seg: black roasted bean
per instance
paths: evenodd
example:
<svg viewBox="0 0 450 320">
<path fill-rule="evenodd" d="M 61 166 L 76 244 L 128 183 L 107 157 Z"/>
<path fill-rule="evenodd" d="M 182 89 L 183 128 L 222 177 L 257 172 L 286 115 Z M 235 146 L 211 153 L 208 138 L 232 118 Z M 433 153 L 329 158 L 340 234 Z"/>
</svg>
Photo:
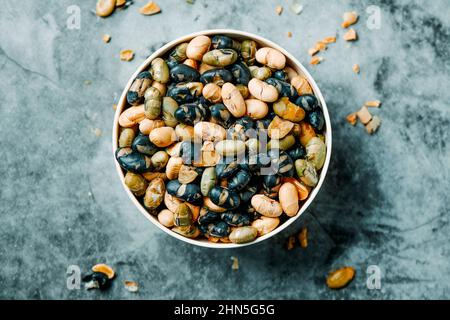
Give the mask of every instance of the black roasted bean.
<svg viewBox="0 0 450 320">
<path fill-rule="evenodd" d="M 226 128 L 229 128 L 235 121 L 235 119 L 225 106 L 224 104 L 220 103 L 221 104 L 216 104 L 210 107 L 210 109 L 212 120 Z"/>
<path fill-rule="evenodd" d="M 231 190 L 237 191 L 241 191 L 243 189 L 247 186 L 251 179 L 251 175 L 248 171 L 241 169 L 237 171 L 229 181 L 228 188 Z"/>
<path fill-rule="evenodd" d="M 271 198 L 272 198 L 276 197 L 281 186 L 282 185 L 281 176 L 277 174 L 273 175 L 267 175 L 263 176 L 263 186 L 265 194 Z"/>
<path fill-rule="evenodd" d="M 213 203 L 219 206 L 230 210 L 239 207 L 240 203 L 240 199 L 238 194 L 235 192 L 219 186 L 214 186 L 216 187 L 212 188 L 209 194 L 209 197 Z"/>
<path fill-rule="evenodd" d="M 215 222 L 220 219 L 220 213 L 214 212 L 210 210 L 205 207 L 203 207 L 200 212 L 200 214 L 198 218 L 198 223 L 201 225 L 207 225 L 211 223 Z"/>
<path fill-rule="evenodd" d="M 255 179 L 255 181 L 251 181 L 240 193 L 239 195 L 242 203 L 246 203 L 250 201 L 253 196 L 257 193 L 258 189 L 258 181 L 257 181 L 254 176 L 252 179 Z"/>
<path fill-rule="evenodd" d="M 145 91 L 151 86 L 152 78 L 151 73 L 147 71 L 146 71 L 139 73 L 135 80 L 133 82 L 128 92 L 127 93 L 127 102 L 131 105 L 138 105 L 143 102 L 144 96 Z"/>
<path fill-rule="evenodd" d="M 206 112 L 204 108 L 195 103 L 188 103 L 190 104 L 185 104 L 180 106 L 175 112 L 174 115 L 177 120 L 182 123 L 192 126 L 206 118 Z"/>
<path fill-rule="evenodd" d="M 207 229 L 208 231 L 207 232 L 210 236 L 220 238 L 228 236 L 231 231 L 230 227 L 226 222 L 222 221 L 217 221 L 219 222 L 209 224 Z"/>
<path fill-rule="evenodd" d="M 241 62 L 238 62 L 228 67 L 232 74 L 234 78 L 236 84 L 240 84 L 247 85 L 251 78 L 251 74 L 249 69 L 245 64 Z"/>
<path fill-rule="evenodd" d="M 285 177 L 292 177 L 294 174 L 294 164 L 292 160 L 288 154 L 284 151 L 279 149 L 273 149 L 269 150 L 268 155 L 270 158 L 270 168 L 276 172 L 274 173 L 277 173 Z"/>
<path fill-rule="evenodd" d="M 237 41 L 227 36 L 221 35 L 217 35 L 211 38 L 211 47 L 214 49 L 234 49 L 238 51 L 240 50 L 241 44 Z"/>
<path fill-rule="evenodd" d="M 134 151 L 147 155 L 151 156 L 153 155 L 159 150 L 158 147 L 153 144 L 150 140 L 148 135 L 140 134 L 133 140 L 132 146 L 131 146 Z"/>
<path fill-rule="evenodd" d="M 120 148 L 116 150 L 116 158 L 120 166 L 127 171 L 130 171 L 136 173 L 142 173 L 151 171 L 152 168 L 151 163 L 151 158 L 143 154 L 134 151 L 130 148 Z"/>
<path fill-rule="evenodd" d="M 283 70 L 277 70 L 273 73 L 273 77 L 277 79 L 282 81 L 287 82 L 289 81 L 287 73 Z"/>
<path fill-rule="evenodd" d="M 298 97 L 298 95 L 297 91 L 292 85 L 287 82 L 274 78 L 270 78 L 266 80 L 266 84 L 267 83 L 275 87 L 281 96 L 283 96 L 288 97 L 291 102 L 295 101 Z"/>
<path fill-rule="evenodd" d="M 174 86 L 170 86 L 167 93 L 168 96 L 173 98 L 179 105 L 193 102 L 196 98 L 191 92 L 189 88 L 183 83 L 183 84 L 176 85 Z"/>
<path fill-rule="evenodd" d="M 166 64 L 168 65 L 169 69 L 169 70 L 173 68 L 179 64 L 179 62 L 177 60 L 170 58 L 166 60 Z"/>
<path fill-rule="evenodd" d="M 318 108 L 318 102 L 317 98 L 313 95 L 309 94 L 304 94 L 306 95 L 302 95 L 297 98 L 294 103 L 299 106 L 303 108 L 307 113 L 312 111 Z"/>
<path fill-rule="evenodd" d="M 238 170 L 239 170 L 239 165 L 237 161 L 233 161 L 230 163 L 218 163 L 215 168 L 216 173 L 218 178 L 221 179 L 227 178 L 231 176 Z"/>
<path fill-rule="evenodd" d="M 166 189 L 169 194 L 190 203 L 197 204 L 203 198 L 200 191 L 200 187 L 196 184 L 191 183 L 189 184 L 182 184 L 177 180 L 171 180 L 166 184 Z"/>
<path fill-rule="evenodd" d="M 219 86 L 223 86 L 224 83 L 233 81 L 233 77 L 232 73 L 228 70 L 223 68 L 216 68 L 204 72 L 200 77 L 200 81 L 204 84 L 211 83 L 213 83 Z"/>
<path fill-rule="evenodd" d="M 221 214 L 221 219 L 228 224 L 228 225 L 237 227 L 246 226 L 250 224 L 251 218 L 249 214 L 234 212 L 229 211 Z"/>
<path fill-rule="evenodd" d="M 298 145 L 298 146 L 292 149 L 287 152 L 288 154 L 294 162 L 298 159 L 305 159 L 306 157 L 306 152 L 305 148 L 301 145 Z"/>
<path fill-rule="evenodd" d="M 183 82 L 195 82 L 199 80 L 200 76 L 199 72 L 195 69 L 187 65 L 183 64 L 179 64 L 170 69 L 170 77 L 172 81 L 176 83 Z"/>
<path fill-rule="evenodd" d="M 324 127 L 325 121 L 323 113 L 321 109 L 315 109 L 307 114 L 307 119 L 311 126 L 318 131 L 322 131 L 323 127 Z"/>
</svg>

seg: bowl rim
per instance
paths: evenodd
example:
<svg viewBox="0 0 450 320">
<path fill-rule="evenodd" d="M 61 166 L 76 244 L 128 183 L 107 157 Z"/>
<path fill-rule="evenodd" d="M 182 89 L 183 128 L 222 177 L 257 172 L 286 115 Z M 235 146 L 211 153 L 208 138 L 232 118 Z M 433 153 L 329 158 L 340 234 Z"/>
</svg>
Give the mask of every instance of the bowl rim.
<svg viewBox="0 0 450 320">
<path fill-rule="evenodd" d="M 223 249 L 243 247 L 258 244 L 268 239 L 281 232 L 293 223 L 298 220 L 303 213 L 307 210 L 319 192 L 323 184 L 330 164 L 332 148 L 332 133 L 331 122 L 325 100 L 316 82 L 304 66 L 295 57 L 282 47 L 272 41 L 260 36 L 244 31 L 229 29 L 208 29 L 187 34 L 179 37 L 169 42 L 157 50 L 142 62 L 130 78 L 123 90 L 116 108 L 112 133 L 112 152 L 116 169 L 121 181 L 121 183 L 127 194 L 139 211 L 142 214 L 155 225 L 169 235 L 187 243 L 202 247 Z M 148 68 L 152 60 L 163 55 L 175 46 L 183 42 L 187 42 L 193 38 L 202 35 L 210 36 L 218 34 L 227 35 L 233 37 L 244 37 L 254 40 L 260 44 L 276 49 L 283 53 L 294 70 L 305 77 L 310 85 L 322 108 L 325 120 L 325 142 L 327 150 L 324 164 L 319 177 L 319 182 L 309 195 L 308 199 L 303 203 L 296 216 L 292 217 L 267 234 L 257 238 L 252 242 L 241 244 L 219 242 L 215 243 L 207 240 L 200 240 L 188 238 L 176 233 L 159 223 L 157 217 L 150 215 L 124 183 L 124 174 L 122 169 L 115 158 L 115 152 L 118 147 L 119 125 L 119 117 L 126 103 L 126 95 L 132 83 L 138 74 Z"/>
</svg>

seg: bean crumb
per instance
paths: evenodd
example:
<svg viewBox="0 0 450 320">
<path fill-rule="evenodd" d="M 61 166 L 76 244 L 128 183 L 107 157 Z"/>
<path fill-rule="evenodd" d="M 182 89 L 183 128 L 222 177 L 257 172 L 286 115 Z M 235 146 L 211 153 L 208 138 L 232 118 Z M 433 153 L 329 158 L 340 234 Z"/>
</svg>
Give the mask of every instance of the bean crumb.
<svg viewBox="0 0 450 320">
<path fill-rule="evenodd" d="M 134 292 L 132 293 L 138 292 L 139 288 L 138 283 L 134 281 L 125 280 L 124 283 L 125 288 L 130 292 Z"/>
<path fill-rule="evenodd" d="M 348 28 L 349 26 L 354 24 L 357 22 L 358 18 L 358 13 L 355 11 L 351 11 L 353 12 L 345 12 L 343 15 L 343 22 L 341 26 L 344 28 Z"/>
<path fill-rule="evenodd" d="M 109 43 L 111 39 L 111 36 L 107 34 L 104 34 L 102 38 L 104 43 Z"/>
<path fill-rule="evenodd" d="M 315 45 L 314 47 L 309 49 L 308 52 L 309 55 L 313 56 L 319 52 L 319 50 Z"/>
<path fill-rule="evenodd" d="M 308 231 L 306 227 L 304 228 L 302 228 L 302 229 L 298 235 L 298 238 L 300 245 L 301 248 L 307 248 L 308 244 Z"/>
<path fill-rule="evenodd" d="M 353 267 L 345 267 L 329 273 L 328 278 L 327 276 L 326 282 L 327 286 L 332 289 L 339 289 L 344 287 L 348 285 L 353 279 L 355 275 L 355 271 Z"/>
<path fill-rule="evenodd" d="M 378 108 L 381 106 L 381 102 L 377 100 L 373 100 L 375 101 L 369 101 L 365 102 L 365 106 L 369 107 L 373 107 Z"/>
<path fill-rule="evenodd" d="M 94 133 L 96 137 L 100 137 L 102 134 L 102 133 L 101 129 L 97 128 L 95 128 L 94 131 Z"/>
<path fill-rule="evenodd" d="M 139 9 L 139 12 L 144 15 L 153 15 L 158 13 L 162 11 L 161 10 L 157 3 L 153 1 L 150 1 L 144 6 Z"/>
<path fill-rule="evenodd" d="M 290 39 L 292 36 L 292 32 L 288 31 L 290 32 L 287 32 L 287 35 Z"/>
<path fill-rule="evenodd" d="M 368 134 L 372 134 L 377 131 L 379 127 L 381 124 L 381 120 L 378 116 L 374 116 L 371 121 L 367 124 L 366 125 L 366 130 Z"/>
<path fill-rule="evenodd" d="M 357 122 L 357 117 L 356 113 L 352 113 L 348 115 L 347 115 L 346 119 L 348 123 L 349 123 L 353 126 L 355 126 Z"/>
<path fill-rule="evenodd" d="M 292 250 L 295 246 L 296 240 L 294 236 L 290 236 L 287 241 L 286 246 L 287 250 Z"/>
<path fill-rule="evenodd" d="M 356 31 L 352 28 L 351 28 L 344 34 L 343 39 L 347 41 L 356 41 L 358 37 Z"/>
<path fill-rule="evenodd" d="M 359 74 L 360 70 L 360 68 L 359 64 L 354 64 L 352 68 L 353 72 L 357 74 Z"/>
<path fill-rule="evenodd" d="M 365 126 L 371 119 L 372 121 L 372 116 L 366 106 L 364 106 L 356 113 L 358 118 L 362 124 L 363 123 Z"/>
<path fill-rule="evenodd" d="M 127 50 L 122 50 L 120 53 L 120 59 L 123 61 L 132 61 L 134 58 L 134 52 L 133 50 L 125 49 Z"/>
<path fill-rule="evenodd" d="M 319 57 L 315 56 L 317 57 L 313 57 L 310 62 L 311 65 L 317 65 L 321 63 L 324 59 L 325 58 Z"/>
<path fill-rule="evenodd" d="M 113 110 L 117 110 L 117 104 L 113 104 L 112 106 Z"/>
<path fill-rule="evenodd" d="M 239 261 L 237 257 L 232 256 L 231 259 L 233 261 L 232 265 L 232 269 L 233 271 L 237 271 L 239 268 Z"/>
<path fill-rule="evenodd" d="M 321 42 L 325 43 L 326 44 L 335 43 L 336 41 L 336 37 L 328 37 L 324 38 Z"/>
<path fill-rule="evenodd" d="M 186 0 L 186 3 L 190 4 L 194 4 L 195 1 L 193 0 Z"/>
<path fill-rule="evenodd" d="M 85 80 L 84 83 L 84 85 L 88 86 L 92 84 L 92 81 L 90 80 Z"/>
<path fill-rule="evenodd" d="M 277 15 L 281 15 L 283 11 L 283 7 L 279 5 L 275 8 L 275 11 Z"/>
</svg>

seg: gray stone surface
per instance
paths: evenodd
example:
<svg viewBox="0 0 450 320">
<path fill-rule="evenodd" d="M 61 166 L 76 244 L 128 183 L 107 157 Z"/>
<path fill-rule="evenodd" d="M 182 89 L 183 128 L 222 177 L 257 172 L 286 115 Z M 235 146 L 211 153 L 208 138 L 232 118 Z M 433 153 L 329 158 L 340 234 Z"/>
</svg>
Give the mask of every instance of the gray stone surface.
<svg viewBox="0 0 450 320">
<path fill-rule="evenodd" d="M 51 1 L 45 2 L 29 1 L 3 1 L 0 13 L 0 144 L 1 148 L 0 211 L 0 298 L 55 299 L 63 298 L 130 299 L 186 298 L 191 299 L 249 299 L 254 298 L 299 299 L 366 299 L 448 298 L 450 293 L 449 193 L 450 57 L 450 8 L 447 1 L 324 1 L 300 0 L 306 7 L 298 17 L 288 10 L 289 1 L 215 1 L 197 0 L 193 6 L 181 1 L 158 1 L 164 13 L 149 17 L 140 16 L 136 9 L 145 2 L 136 0 L 133 6 L 106 19 L 97 18 L 92 12 L 95 1 Z M 135 68 L 152 52 L 171 39 L 193 31 L 219 27 L 240 29 L 259 34 L 282 45 L 306 65 L 310 61 L 306 51 L 317 40 L 337 33 L 339 40 L 321 55 L 326 59 L 319 67 L 307 66 L 321 87 L 328 104 L 333 124 L 334 146 L 329 174 L 316 202 L 294 227 L 280 235 L 259 245 L 236 250 L 213 250 L 194 247 L 168 237 L 140 215 L 123 191 L 114 168 L 110 138 L 114 113 L 112 105 Z M 69 265 L 79 265 L 83 272 L 100 260 L 113 265 L 119 274 L 110 291 L 102 293 L 66 289 L 66 270 Z M 372 111 L 383 119 L 378 133 L 370 137 L 359 124 L 355 129 L 345 122 L 345 116 L 360 107 L 365 100 L 382 99 L 382 109 Z M 350 264 L 357 269 L 356 279 L 343 291 L 329 291 L 323 280 L 330 269 Z M 359 42 L 349 44 L 342 41 L 341 14 L 350 8 L 362 13 L 356 28 L 360 36 Z M 307 250 L 284 251 L 284 239 L 305 224 L 309 227 L 310 244 Z M 368 265 L 378 265 L 382 271 L 382 290 L 368 290 L 366 285 Z M 366 25 L 368 15 L 365 11 L 370 4 L 380 5 L 382 15 L 381 30 L 369 30 Z M 68 5 L 81 7 L 81 30 L 69 30 L 66 26 Z M 126 278 L 140 282 L 141 290 L 136 294 L 128 293 L 121 284 Z M 136 50 L 136 58 L 130 63 L 120 62 L 118 52 L 125 48 Z M 240 271 L 232 272 L 230 256 L 239 257 Z M 274 8 L 279 2 L 286 8 L 281 16 L 275 15 Z M 111 44 L 104 44 L 101 39 L 103 33 L 112 34 Z M 353 63 L 361 64 L 361 75 L 352 73 Z M 94 128 L 101 128 L 102 136 L 96 137 Z"/>
</svg>

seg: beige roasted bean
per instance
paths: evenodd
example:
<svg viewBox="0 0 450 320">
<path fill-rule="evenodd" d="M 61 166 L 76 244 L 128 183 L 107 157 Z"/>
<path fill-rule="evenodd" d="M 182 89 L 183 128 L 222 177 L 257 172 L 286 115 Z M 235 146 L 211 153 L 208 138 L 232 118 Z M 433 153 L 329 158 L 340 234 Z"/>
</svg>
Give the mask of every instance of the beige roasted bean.
<svg viewBox="0 0 450 320">
<path fill-rule="evenodd" d="M 252 207 L 259 213 L 264 216 L 273 218 L 275 217 L 279 217 L 283 212 L 283 210 L 279 202 L 268 197 L 264 195 L 259 194 L 252 196 L 251 203 Z"/>
<path fill-rule="evenodd" d="M 179 123 L 175 128 L 175 132 L 177 136 L 180 141 L 189 141 L 194 139 L 194 127 L 184 124 Z"/>
<path fill-rule="evenodd" d="M 275 102 L 278 98 L 279 94 L 277 90 L 274 86 L 267 84 L 267 83 L 255 78 L 254 78 L 249 81 L 248 86 L 250 94 L 256 98 L 262 101 L 267 102 Z"/>
<path fill-rule="evenodd" d="M 192 39 L 189 43 L 186 50 L 186 54 L 188 58 L 193 59 L 199 61 L 201 61 L 204 54 L 208 51 L 211 44 L 211 41 L 209 37 L 202 35 L 201 35 Z"/>
<path fill-rule="evenodd" d="M 238 118 L 244 116 L 246 112 L 246 107 L 244 99 L 241 94 L 239 90 L 231 83 L 225 83 L 222 87 L 222 92 L 221 92 L 223 103 L 227 108 L 233 116 Z"/>
<path fill-rule="evenodd" d="M 167 148 L 166 147 L 166 152 L 172 157 L 178 157 L 180 156 L 180 152 L 182 144 L 182 141 L 181 141 L 172 145 Z"/>
<path fill-rule="evenodd" d="M 182 158 L 180 157 L 171 157 L 167 163 L 166 168 L 166 175 L 169 180 L 177 179 L 180 169 L 183 164 Z"/>
<path fill-rule="evenodd" d="M 311 87 L 309 83 L 306 79 L 306 78 L 300 75 L 293 77 L 290 82 L 291 82 L 291 85 L 296 89 L 298 94 L 301 95 L 308 94 L 312 94 L 313 92 Z"/>
<path fill-rule="evenodd" d="M 213 203 L 209 197 L 204 197 L 203 200 L 203 205 L 207 207 L 210 210 L 214 212 L 221 213 L 226 212 L 227 210 L 227 209 L 220 207 Z"/>
<path fill-rule="evenodd" d="M 255 57 L 258 62 L 271 68 L 280 70 L 284 68 L 286 63 L 286 57 L 279 51 L 275 49 L 268 47 L 264 47 L 257 50 Z"/>
<path fill-rule="evenodd" d="M 96 5 L 96 15 L 101 17 L 105 17 L 109 16 L 114 12 L 116 5 L 116 0 L 98 0 L 97 4 Z"/>
<path fill-rule="evenodd" d="M 151 87 L 156 88 L 161 94 L 161 96 L 165 96 L 167 89 L 167 88 L 166 84 L 161 83 L 157 81 L 154 81 L 151 83 Z"/>
<path fill-rule="evenodd" d="M 260 119 L 264 118 L 267 114 L 269 110 L 268 105 L 264 102 L 260 100 L 256 99 L 247 99 L 246 101 L 245 99 L 246 109 L 246 114 L 253 119 Z"/>
<path fill-rule="evenodd" d="M 221 90 L 220 86 L 214 83 L 209 83 L 204 86 L 202 93 L 204 97 L 204 98 L 213 103 L 218 103 L 222 101 Z"/>
<path fill-rule="evenodd" d="M 284 70 L 288 77 L 289 81 L 291 81 L 294 77 L 298 75 L 297 70 L 296 72 L 293 68 L 289 67 L 285 67 L 285 69 Z"/>
<path fill-rule="evenodd" d="M 207 71 L 210 70 L 215 69 L 216 67 L 209 65 L 205 63 L 201 63 L 198 70 L 199 70 L 199 73 L 202 74 Z"/>
<path fill-rule="evenodd" d="M 142 104 L 138 106 L 133 106 L 123 111 L 119 118 L 119 123 L 121 127 L 131 127 L 135 125 L 144 119 L 145 119 L 145 108 L 143 104 Z"/>
<path fill-rule="evenodd" d="M 215 142 L 216 141 L 220 141 L 225 139 L 226 137 L 226 130 L 221 126 L 220 125 L 209 122 L 198 122 L 194 127 L 194 133 L 195 137 L 197 137 L 203 140 Z"/>
<path fill-rule="evenodd" d="M 165 173 L 159 172 L 144 172 L 146 173 L 142 173 L 142 175 L 147 181 L 151 181 L 157 178 L 160 178 L 164 180 L 167 180 L 167 177 Z"/>
<path fill-rule="evenodd" d="M 296 216 L 299 210 L 298 197 L 298 193 L 297 189 L 294 184 L 287 182 L 282 184 L 279 190 L 279 200 L 284 212 L 290 217 Z"/>
<path fill-rule="evenodd" d="M 275 229 L 279 224 L 281 220 L 277 217 L 273 218 L 264 216 L 261 216 L 260 218 L 253 221 L 251 225 L 252 226 L 258 230 L 258 236 L 262 236 L 269 233 Z"/>
<path fill-rule="evenodd" d="M 275 116 L 270 124 L 268 128 L 268 134 L 271 139 L 274 139 L 279 140 L 285 137 L 293 129 L 294 125 L 294 123 L 290 121 L 279 118 L 281 117 Z"/>
<path fill-rule="evenodd" d="M 165 126 L 165 124 L 163 120 L 151 120 L 146 118 L 140 122 L 139 125 L 139 129 L 142 134 L 149 135 L 153 129 L 158 128 Z"/>
<path fill-rule="evenodd" d="M 182 203 L 183 202 L 179 199 L 171 195 L 166 191 L 164 195 L 164 203 L 167 208 L 173 213 L 175 212 L 178 207 L 178 205 Z"/>
<path fill-rule="evenodd" d="M 167 147 L 176 141 L 177 141 L 177 136 L 174 129 L 171 127 L 160 127 L 162 128 L 157 128 L 152 130 L 149 136 L 151 142 L 157 146 L 158 147 Z"/>
<path fill-rule="evenodd" d="M 159 213 L 157 217 L 159 222 L 166 227 L 168 227 L 169 228 L 174 226 L 174 213 L 167 209 L 164 209 Z"/>
<path fill-rule="evenodd" d="M 187 59 L 182 63 L 189 66 L 195 69 L 198 69 L 198 62 L 196 60 L 192 59 Z"/>
</svg>

